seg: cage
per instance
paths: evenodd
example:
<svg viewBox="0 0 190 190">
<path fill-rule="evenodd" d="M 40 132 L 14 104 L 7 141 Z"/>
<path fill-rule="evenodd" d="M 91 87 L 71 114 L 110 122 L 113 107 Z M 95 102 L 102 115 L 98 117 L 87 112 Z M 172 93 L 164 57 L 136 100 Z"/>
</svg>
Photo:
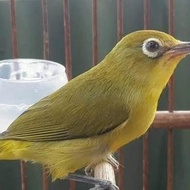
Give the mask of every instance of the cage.
<svg viewBox="0 0 190 190">
<path fill-rule="evenodd" d="M 120 0 L 0 0 L 0 59 L 19 58 L 17 57 L 28 58 L 47 59 L 58 62 L 65 65 L 69 80 L 87 70 L 98 63 L 124 35 L 136 30 L 145 29 L 155 29 L 164 31 L 182 40 L 189 40 L 190 27 L 188 19 L 190 2 L 187 0 L 182 1 L 178 0 L 157 0 L 153 1 L 147 0 L 142 1 Z M 188 87 L 190 65 L 188 63 L 190 58 L 186 57 L 179 66 L 162 95 L 160 100 L 156 117 L 149 131 L 142 137 L 132 142 L 117 152 L 118 159 L 121 165 L 117 174 L 117 184 L 121 190 L 131 189 L 135 190 L 140 189 L 146 190 L 150 189 L 159 190 L 190 189 L 190 184 L 189 143 L 190 132 L 188 129 L 190 126 L 190 91 Z M 79 189 L 90 189 L 89 185 L 66 180 L 61 180 L 51 183 L 50 178 L 42 168 L 38 165 L 16 161 L 0 161 L 0 189 L 3 190 L 51 190 L 68 189 L 72 190 Z"/>
</svg>

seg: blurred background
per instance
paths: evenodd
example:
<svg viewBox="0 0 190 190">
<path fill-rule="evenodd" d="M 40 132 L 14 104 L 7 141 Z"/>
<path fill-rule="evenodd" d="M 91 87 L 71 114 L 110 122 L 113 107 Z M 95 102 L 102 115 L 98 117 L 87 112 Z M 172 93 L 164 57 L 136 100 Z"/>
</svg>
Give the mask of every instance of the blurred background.
<svg viewBox="0 0 190 190">
<path fill-rule="evenodd" d="M 48 59 L 62 64 L 66 66 L 69 78 L 74 77 L 90 69 L 93 65 L 102 60 L 107 53 L 112 49 L 122 35 L 125 35 L 136 30 L 147 29 L 155 29 L 170 33 L 180 40 L 190 41 L 190 14 L 189 10 L 190 4 L 189 0 L 152 0 L 68 0 L 0 0 L 0 59 L 8 59 L 17 57 L 22 58 Z M 168 130 L 164 129 L 150 129 L 147 139 L 148 143 L 148 183 L 144 190 L 169 190 L 190 189 L 190 131 L 186 129 L 173 130 L 173 134 L 174 144 L 173 149 L 174 153 L 173 164 L 173 185 L 168 186 L 167 175 L 167 148 Z M 125 146 L 124 150 L 121 154 L 120 160 L 124 159 L 124 169 L 121 169 L 119 173 L 121 190 L 136 190 L 143 189 L 143 137 Z M 176 110 L 190 110 L 190 57 L 188 57 L 181 62 L 174 75 L 173 95 L 171 96 L 167 87 L 161 97 L 159 104 L 159 110 L 168 110 L 168 99 L 174 96 L 174 101 L 172 107 Z M 78 189 L 76 190 L 88 189 L 90 186 L 82 184 L 74 184 L 65 180 L 59 180 L 55 182 L 48 181 L 47 187 L 43 187 L 42 181 L 43 181 L 42 169 L 40 165 L 27 163 L 26 166 L 26 190 L 45 190 Z M 0 190 L 21 190 L 20 161 L 0 161 Z M 65 11 L 68 11 L 70 18 L 66 18 Z M 12 30 L 14 25 L 16 28 L 16 33 Z M 16 43 L 16 49 L 12 48 Z M 45 14 L 42 14 L 45 9 Z M 14 39 L 17 40 L 15 44 Z"/>
</svg>

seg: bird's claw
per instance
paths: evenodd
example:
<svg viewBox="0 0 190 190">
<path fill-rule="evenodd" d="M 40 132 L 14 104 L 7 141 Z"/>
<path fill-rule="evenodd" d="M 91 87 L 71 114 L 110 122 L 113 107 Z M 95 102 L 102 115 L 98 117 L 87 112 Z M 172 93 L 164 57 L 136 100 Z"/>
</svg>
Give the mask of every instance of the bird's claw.
<svg viewBox="0 0 190 190">
<path fill-rule="evenodd" d="M 68 179 L 76 181 L 85 183 L 94 184 L 95 186 L 96 187 L 89 189 L 92 190 L 119 190 L 119 188 L 114 184 L 110 181 L 101 179 L 97 179 L 93 177 L 80 175 L 76 174 L 70 174 L 67 176 L 67 180 Z"/>
<path fill-rule="evenodd" d="M 119 168 L 119 162 L 111 155 L 110 155 L 106 158 L 105 162 L 106 161 L 111 164 L 114 168 L 116 170 L 120 169 Z M 92 164 L 87 166 L 84 171 L 86 172 L 84 173 L 88 176 L 92 176 L 95 166 L 99 163 L 96 164 Z"/>
<path fill-rule="evenodd" d="M 102 184 L 97 185 L 94 187 L 89 190 L 119 190 L 119 188 L 115 185 L 109 181 L 108 181 L 105 180 L 100 183 Z"/>
<path fill-rule="evenodd" d="M 95 166 L 93 165 L 88 165 L 85 169 L 84 171 L 87 176 L 92 176 L 94 169 Z"/>
<path fill-rule="evenodd" d="M 118 161 L 111 155 L 109 155 L 108 159 L 107 157 L 107 162 L 111 164 L 114 168 L 116 170 L 120 169 L 119 168 L 119 164 L 120 165 Z"/>
</svg>

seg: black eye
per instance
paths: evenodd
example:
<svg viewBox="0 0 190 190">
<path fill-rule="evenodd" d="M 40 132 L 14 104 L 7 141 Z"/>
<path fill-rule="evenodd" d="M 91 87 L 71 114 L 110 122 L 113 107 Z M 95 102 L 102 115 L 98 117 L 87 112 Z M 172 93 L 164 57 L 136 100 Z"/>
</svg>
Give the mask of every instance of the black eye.
<svg viewBox="0 0 190 190">
<path fill-rule="evenodd" d="M 157 51 L 160 47 L 159 43 L 155 41 L 152 40 L 152 41 L 147 42 L 146 44 L 146 48 L 149 52 L 153 52 Z"/>
</svg>

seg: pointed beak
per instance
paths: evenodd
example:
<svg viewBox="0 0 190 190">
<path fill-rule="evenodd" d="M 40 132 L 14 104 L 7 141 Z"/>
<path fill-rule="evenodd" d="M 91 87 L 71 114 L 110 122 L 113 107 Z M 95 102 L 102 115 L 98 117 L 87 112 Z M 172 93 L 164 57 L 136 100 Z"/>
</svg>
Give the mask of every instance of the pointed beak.
<svg viewBox="0 0 190 190">
<path fill-rule="evenodd" d="M 181 42 L 180 40 L 179 44 L 178 44 L 172 48 L 168 50 L 168 53 L 172 55 L 172 56 L 185 55 L 190 54 L 190 42 Z"/>
</svg>

